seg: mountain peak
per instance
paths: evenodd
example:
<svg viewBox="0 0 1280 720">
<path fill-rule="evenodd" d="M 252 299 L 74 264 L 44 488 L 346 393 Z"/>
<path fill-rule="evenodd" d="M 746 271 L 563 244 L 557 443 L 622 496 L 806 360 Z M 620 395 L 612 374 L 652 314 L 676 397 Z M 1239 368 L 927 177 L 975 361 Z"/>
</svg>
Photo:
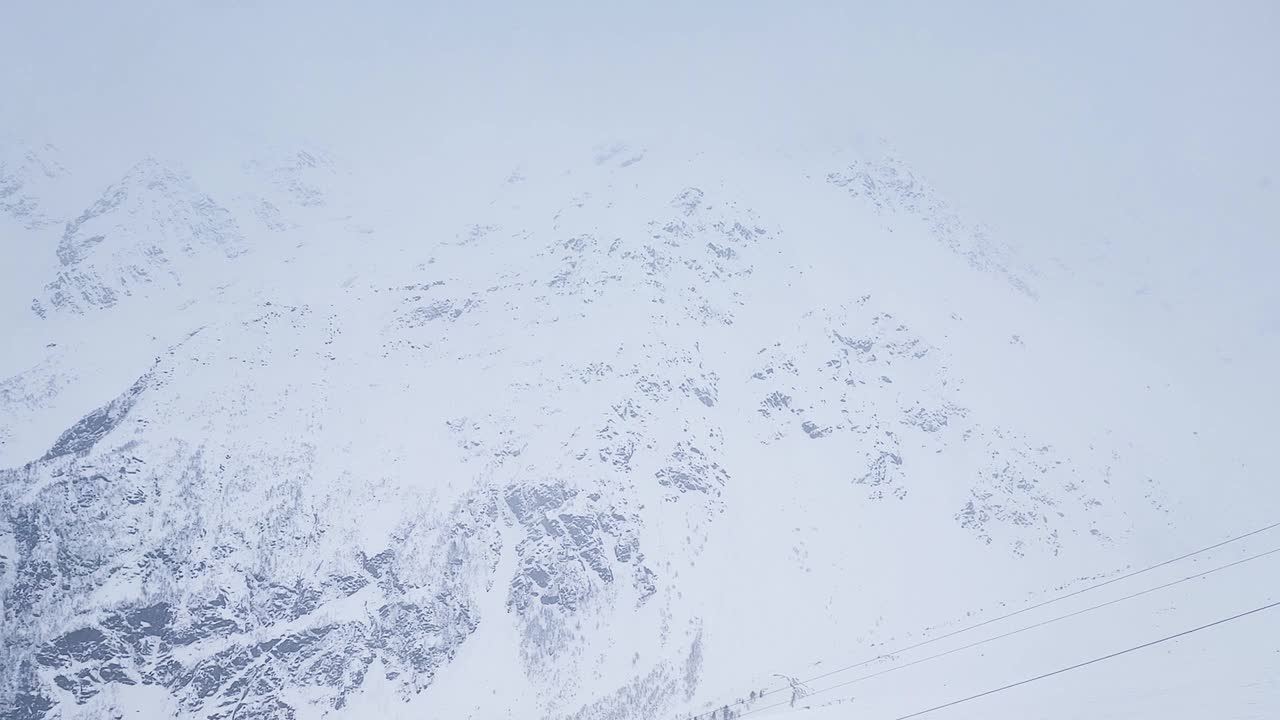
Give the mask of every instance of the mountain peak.
<svg viewBox="0 0 1280 720">
<path fill-rule="evenodd" d="M 80 313 L 89 308 L 109 306 L 148 287 L 183 284 L 191 275 L 206 272 L 206 262 L 233 259 L 246 251 L 245 239 L 235 216 L 200 190 L 188 175 L 175 170 L 151 157 L 137 163 L 66 227 L 56 251 L 62 267 L 55 279 L 47 285 L 45 298 L 36 302 L 37 315 L 62 308 Z"/>
<path fill-rule="evenodd" d="M 35 230 L 58 222 L 46 214 L 44 199 L 54 194 L 53 190 L 59 181 L 70 174 L 61 162 L 59 150 L 54 145 L 46 144 L 35 148 L 12 145 L 0 146 L 0 215 L 6 215 L 30 230 Z"/>
</svg>

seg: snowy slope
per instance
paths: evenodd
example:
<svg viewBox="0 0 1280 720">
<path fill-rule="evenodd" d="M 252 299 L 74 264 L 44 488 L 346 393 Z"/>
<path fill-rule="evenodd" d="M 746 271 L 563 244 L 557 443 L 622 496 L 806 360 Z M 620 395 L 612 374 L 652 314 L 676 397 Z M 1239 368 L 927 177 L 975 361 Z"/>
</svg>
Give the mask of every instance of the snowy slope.
<svg viewBox="0 0 1280 720">
<path fill-rule="evenodd" d="M 954 206 L 915 169 L 884 147 L 775 150 L 615 142 L 493 179 L 489 202 L 461 226 L 406 209 L 376 229 L 342 201 L 370 182 L 319 151 L 265 151 L 211 182 L 145 159 L 78 213 L 45 252 L 59 267 L 32 302 L 4 310 L 23 346 L 1 386 L 0 563 L 4 644 L 0 698 L 12 718 L 674 717 L 713 709 L 829 660 L 854 659 L 1012 603 L 1030 600 L 1258 523 L 1278 499 L 1234 462 L 1230 426 L 1211 431 L 1183 415 L 1133 409 L 1187 406 L 1198 390 L 1187 383 L 1148 387 L 1162 364 L 1059 313 L 1036 260 Z M 1023 669 L 1017 644 L 997 661 L 904 672 L 857 712 L 912 710 Z M 1238 592 L 1215 590 L 1165 616 L 1161 607 L 1112 618 L 1092 640 L 1142 638 L 1260 594 L 1246 568 Z M 1037 664 L 1098 648 L 1087 634 L 1061 630 L 1038 640 Z M 1275 701 L 1262 655 L 1244 703 Z M 853 705 L 830 705 L 794 717 L 842 717 Z"/>
<path fill-rule="evenodd" d="M 67 175 L 68 171 L 61 163 L 59 150 L 51 145 L 30 148 L 15 144 L 6 143 L 3 148 L 3 157 L 0 161 L 0 211 L 7 219 L 29 230 L 34 230 L 57 222 L 57 218 L 48 214 L 57 210 L 45 206 L 46 202 L 58 202 L 61 196 L 55 191 L 58 181 Z"/>
</svg>

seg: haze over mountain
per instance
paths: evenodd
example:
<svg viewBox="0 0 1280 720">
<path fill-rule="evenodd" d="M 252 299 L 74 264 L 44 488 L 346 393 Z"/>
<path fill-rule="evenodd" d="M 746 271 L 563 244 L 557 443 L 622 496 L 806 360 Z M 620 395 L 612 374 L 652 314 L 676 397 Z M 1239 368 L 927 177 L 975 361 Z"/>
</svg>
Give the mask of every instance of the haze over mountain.
<svg viewBox="0 0 1280 720">
<path fill-rule="evenodd" d="M 455 9 L 384 2 L 341 10 L 290 2 L 130 3 L 91 8 L 65 2 L 21 8 L 0 32 L 0 121 L 0 331 L 0 718 L 655 718 L 705 716 L 897 718 L 1276 602 L 1280 528 L 1121 581 L 1121 575 L 1280 521 L 1272 415 L 1280 400 L 1277 162 L 1277 12 L 1266 3 L 1105 5 L 1029 11 L 992 5 L 707 3 L 622 10 L 566 3 Z M 935 718 L 1274 717 L 1280 709 L 1280 609 L 930 714 Z M 1116 583 L 1004 619 L 1005 614 L 1110 580 Z"/>
</svg>

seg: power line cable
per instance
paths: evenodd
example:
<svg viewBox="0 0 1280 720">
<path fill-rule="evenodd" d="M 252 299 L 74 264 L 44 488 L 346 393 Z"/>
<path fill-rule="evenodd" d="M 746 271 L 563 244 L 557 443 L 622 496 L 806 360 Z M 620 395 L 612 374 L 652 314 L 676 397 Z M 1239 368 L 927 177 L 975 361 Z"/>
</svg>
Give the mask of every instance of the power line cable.
<svg viewBox="0 0 1280 720">
<path fill-rule="evenodd" d="M 1080 663 L 956 700 L 895 718 L 892 720 L 908 720 L 930 713 L 1051 677 L 1174 640 L 1268 610 L 1280 607 L 1280 602 L 1274 602 L 1194 628 Z"/>
<path fill-rule="evenodd" d="M 837 668 L 801 681 L 806 684 L 860 667 L 964 633 L 1007 619 L 1104 587 L 1141 575 L 1257 535 L 1280 526 L 1280 522 L 1275 522 L 1266 526 L 1143 568 L 1058 596 L 929 639 L 859 662 Z M 733 708 L 792 688 L 788 685 L 759 693 L 755 698 L 740 699 L 719 708 Z M 700 718 L 707 713 L 697 713 L 692 718 Z"/>
<path fill-rule="evenodd" d="M 939 653 L 864 675 L 824 688 L 808 693 L 807 696 L 821 694 L 937 659 L 982 645 L 1071 618 L 1200 578 L 1265 557 L 1280 553 L 1280 547 L 1265 552 L 1235 561 L 1225 565 L 1179 579 L 1174 581 L 1030 625 Z M 789 699 L 766 706 L 752 709 L 742 713 L 736 717 L 744 717 L 789 704 Z"/>
<path fill-rule="evenodd" d="M 1270 525 L 1192 552 L 1128 573 L 995 617 L 915 644 L 870 660 L 836 669 L 808 679 L 806 682 L 816 681 L 854 668 L 863 666 L 881 658 L 898 654 L 930 644 L 1047 606 L 1124 580 L 1129 579 L 1253 536 L 1280 526 L 1280 521 Z"/>
</svg>

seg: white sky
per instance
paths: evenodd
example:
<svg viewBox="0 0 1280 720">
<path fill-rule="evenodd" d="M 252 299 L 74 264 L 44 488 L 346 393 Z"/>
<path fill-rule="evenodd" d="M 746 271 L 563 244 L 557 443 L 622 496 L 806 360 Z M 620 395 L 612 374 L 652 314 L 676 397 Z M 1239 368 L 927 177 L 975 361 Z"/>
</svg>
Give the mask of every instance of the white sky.
<svg viewBox="0 0 1280 720">
<path fill-rule="evenodd" d="M 971 217 L 1038 256 L 1084 256 L 1105 241 L 1117 273 L 1142 268 L 1131 292 L 1147 287 L 1179 310 L 1171 325 L 1125 314 L 1110 296 L 1093 313 L 1116 334 L 1148 333 L 1163 353 L 1193 344 L 1217 360 L 1252 363 L 1247 379 L 1280 360 L 1280 291 L 1271 277 L 1280 262 L 1280 36 L 1280 5 L 1269 0 L 1217 2 L 700 2 L 373 2 L 353 3 L 250 0 L 11 3 L 0 26 L 0 135 L 55 143 L 76 160 L 76 171 L 100 188 L 146 153 L 194 164 L 217 161 L 228 144 L 313 141 L 332 148 L 384 179 L 369 191 L 395 202 L 435 203 L 439 210 L 533 154 L 577 151 L 603 141 L 710 137 L 798 148 L 882 136 Z"/>
</svg>

